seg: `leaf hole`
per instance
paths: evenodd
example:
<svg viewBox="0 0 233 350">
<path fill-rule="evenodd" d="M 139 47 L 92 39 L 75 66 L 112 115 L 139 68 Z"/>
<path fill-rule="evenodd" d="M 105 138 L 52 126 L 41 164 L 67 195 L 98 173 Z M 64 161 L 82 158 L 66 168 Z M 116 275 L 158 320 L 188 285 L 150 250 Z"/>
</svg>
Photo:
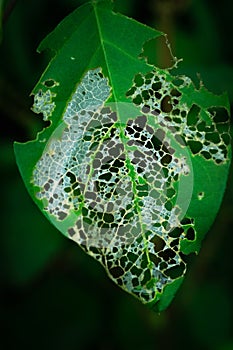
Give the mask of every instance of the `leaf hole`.
<svg viewBox="0 0 233 350">
<path fill-rule="evenodd" d="M 141 87 L 144 83 L 144 79 L 142 75 L 141 74 L 137 74 L 134 79 L 135 86 L 137 87 Z"/>
<path fill-rule="evenodd" d="M 167 165 L 172 161 L 172 156 L 170 154 L 166 154 L 162 157 L 161 161 L 162 165 L 166 166 Z"/>
<path fill-rule="evenodd" d="M 173 80 L 173 84 L 178 87 L 182 86 L 184 83 L 184 79 L 183 79 L 180 77 L 177 78 Z"/>
<path fill-rule="evenodd" d="M 144 277 L 141 283 L 141 285 L 146 285 L 151 279 L 151 274 L 149 269 L 147 269 L 144 274 Z"/>
<path fill-rule="evenodd" d="M 55 80 L 51 79 L 47 79 L 43 84 L 48 88 L 52 88 L 56 86 L 57 85 L 58 85 L 57 81 L 56 83 Z"/>
<path fill-rule="evenodd" d="M 217 123 L 226 123 L 229 119 L 227 110 L 223 108 L 211 107 L 213 108 L 209 108 L 208 111 L 213 117 L 214 122 Z"/>
<path fill-rule="evenodd" d="M 200 107 L 196 106 L 198 105 L 193 104 L 191 108 L 188 113 L 187 118 L 187 125 L 190 126 L 192 125 L 193 126 L 197 125 L 199 115 L 200 111 Z"/>
<path fill-rule="evenodd" d="M 179 238 L 184 232 L 183 228 L 179 227 L 176 227 L 175 229 L 170 232 L 169 231 L 169 236 L 173 238 Z"/>
<path fill-rule="evenodd" d="M 181 220 L 181 225 L 189 225 L 194 223 L 194 220 L 192 218 L 188 218 L 186 217 Z"/>
<path fill-rule="evenodd" d="M 157 254 L 166 261 L 170 261 L 169 260 L 174 258 L 176 254 L 172 249 L 168 248 L 168 249 L 163 250 L 165 251 L 161 251 Z"/>
<path fill-rule="evenodd" d="M 220 141 L 220 137 L 218 133 L 214 132 L 212 133 L 206 133 L 206 140 L 211 141 L 216 144 L 220 143 L 221 139 Z"/>
<path fill-rule="evenodd" d="M 175 279 L 183 275 L 185 269 L 185 265 L 186 264 L 182 263 L 180 265 L 172 267 L 166 270 L 165 273 L 167 276 L 173 279 Z"/>
<path fill-rule="evenodd" d="M 198 199 L 201 200 L 204 198 L 205 194 L 204 192 L 199 192 L 198 195 Z"/>
<path fill-rule="evenodd" d="M 202 151 L 201 153 L 204 157 L 205 158 L 208 160 L 209 159 L 211 159 L 211 157 L 210 153 L 206 151 Z"/>
<path fill-rule="evenodd" d="M 159 252 L 163 250 L 165 246 L 165 243 L 163 239 L 157 235 L 155 235 L 152 240 L 153 245 L 154 243 L 154 248 L 155 252 Z"/>
<path fill-rule="evenodd" d="M 147 62 L 147 63 L 157 66 L 155 67 L 163 68 L 161 69 L 172 67 L 174 63 L 174 57 L 172 56 L 170 48 L 168 47 L 167 40 L 165 36 L 161 36 L 154 39 L 149 40 L 143 44 L 143 50 L 140 56 L 138 57 L 144 57 Z"/>
<path fill-rule="evenodd" d="M 166 113 L 170 113 L 173 107 L 172 106 L 171 101 L 171 97 L 167 95 L 162 99 L 161 104 L 161 110 Z"/>
<path fill-rule="evenodd" d="M 112 278 L 118 278 L 122 276 L 123 276 L 124 272 L 124 271 L 121 267 L 117 266 L 118 267 L 114 267 L 109 270 L 110 274 L 114 277 Z"/>
<path fill-rule="evenodd" d="M 140 95 L 138 95 L 133 99 L 133 103 L 137 104 L 135 105 L 140 105 L 143 101 Z"/>
<path fill-rule="evenodd" d="M 193 227 L 189 227 L 186 233 L 186 238 L 191 241 L 195 240 L 195 231 Z"/>
<path fill-rule="evenodd" d="M 200 152 L 202 148 L 203 147 L 201 142 L 197 141 L 188 141 L 188 145 L 190 148 L 193 154 L 196 154 Z"/>
</svg>

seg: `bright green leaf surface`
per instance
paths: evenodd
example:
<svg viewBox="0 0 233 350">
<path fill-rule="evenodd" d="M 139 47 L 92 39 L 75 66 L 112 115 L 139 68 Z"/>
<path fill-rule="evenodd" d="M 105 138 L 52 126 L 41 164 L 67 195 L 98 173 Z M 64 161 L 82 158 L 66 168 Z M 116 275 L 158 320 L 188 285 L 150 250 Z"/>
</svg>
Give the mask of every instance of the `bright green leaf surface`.
<svg viewBox="0 0 233 350">
<path fill-rule="evenodd" d="M 228 114 L 229 107 L 226 95 L 216 96 L 207 91 L 202 85 L 197 90 L 190 79 L 184 76 L 176 77 L 171 75 L 169 70 L 162 70 L 150 65 L 140 56 L 145 42 L 163 35 L 157 31 L 112 11 L 110 1 L 93 1 L 79 8 L 61 22 L 55 30 L 41 43 L 39 50 L 51 49 L 52 59 L 34 90 L 34 112 L 43 114 L 44 120 L 50 120 L 50 126 L 43 130 L 35 141 L 14 145 L 18 165 L 29 192 L 47 218 L 66 236 L 72 239 L 104 266 L 110 278 L 125 290 L 160 311 L 167 307 L 181 283 L 186 270 L 186 255 L 199 251 L 203 237 L 215 218 L 224 192 L 230 157 Z"/>
</svg>

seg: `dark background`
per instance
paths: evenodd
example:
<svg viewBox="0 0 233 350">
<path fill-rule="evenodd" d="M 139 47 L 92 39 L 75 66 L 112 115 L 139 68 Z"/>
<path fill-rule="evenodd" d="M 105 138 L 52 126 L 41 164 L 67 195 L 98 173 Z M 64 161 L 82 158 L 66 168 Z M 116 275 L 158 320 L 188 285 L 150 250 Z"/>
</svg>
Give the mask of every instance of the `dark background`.
<svg viewBox="0 0 233 350">
<path fill-rule="evenodd" d="M 59 0 L 55 1 L 41 0 L 20 0 L 16 1 L 0 1 L 2 25 L 0 99 L 1 117 L 0 137 L 1 197 L 0 262 L 0 349 L 74 349 L 87 350 L 144 349 L 148 350 L 165 349 L 233 350 L 233 273 L 232 268 L 233 186 L 231 173 L 222 206 L 214 224 L 203 243 L 199 256 L 192 259 L 185 281 L 170 307 L 158 316 L 116 286 L 109 280 L 101 266 L 72 242 L 65 238 L 49 224 L 31 200 L 23 184 L 16 166 L 12 147 L 13 141 L 25 141 L 35 138 L 36 132 L 42 128 L 41 118 L 30 111 L 32 103 L 30 92 L 49 61 L 45 54 L 37 55 L 36 50 L 39 43 L 62 19 L 85 0 Z M 217 93 L 227 90 L 232 104 L 233 100 L 233 55 L 232 24 L 233 3 L 229 0 L 150 0 L 115 0 L 117 10 L 167 33 L 175 55 L 185 59 L 178 70 L 196 79 L 197 71 L 208 88 Z"/>
</svg>

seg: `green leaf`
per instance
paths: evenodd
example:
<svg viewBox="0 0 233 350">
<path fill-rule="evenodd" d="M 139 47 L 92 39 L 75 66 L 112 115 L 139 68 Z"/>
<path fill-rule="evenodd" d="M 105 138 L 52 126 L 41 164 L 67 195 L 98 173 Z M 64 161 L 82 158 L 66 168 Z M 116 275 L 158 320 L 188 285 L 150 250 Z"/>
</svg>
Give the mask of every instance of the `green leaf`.
<svg viewBox="0 0 233 350">
<path fill-rule="evenodd" d="M 229 105 L 226 95 L 216 96 L 207 91 L 202 85 L 197 89 L 189 78 L 182 76 L 174 76 L 169 69 L 160 69 L 149 64 L 142 56 L 144 43 L 164 34 L 110 10 L 111 0 L 89 2 L 79 8 L 61 22 L 54 31 L 47 36 L 39 47 L 39 51 L 49 49 L 52 54 L 51 61 L 33 91 L 35 113 L 42 113 L 45 120 L 50 122 L 49 126 L 39 133 L 36 140 L 23 144 L 15 143 L 15 152 L 18 165 L 28 191 L 43 213 L 63 234 L 76 242 L 89 254 L 102 264 L 113 281 L 147 305 L 161 311 L 169 305 L 185 274 L 188 254 L 199 251 L 202 239 L 212 223 L 219 208 L 224 191 L 230 162 Z"/>
</svg>

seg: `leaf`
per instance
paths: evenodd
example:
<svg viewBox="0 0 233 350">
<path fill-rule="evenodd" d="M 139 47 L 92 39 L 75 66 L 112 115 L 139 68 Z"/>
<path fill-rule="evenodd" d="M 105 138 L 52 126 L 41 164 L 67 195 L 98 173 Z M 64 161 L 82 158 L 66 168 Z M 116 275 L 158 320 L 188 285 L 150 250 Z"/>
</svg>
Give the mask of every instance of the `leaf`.
<svg viewBox="0 0 233 350">
<path fill-rule="evenodd" d="M 50 49 L 52 53 L 51 61 L 33 91 L 34 97 L 33 111 L 43 114 L 44 119 L 51 124 L 39 134 L 36 140 L 23 144 L 15 143 L 15 152 L 18 165 L 28 191 L 46 217 L 66 236 L 73 240 L 104 266 L 110 278 L 122 288 L 160 312 L 169 305 L 185 274 L 188 254 L 199 251 L 202 239 L 212 223 L 220 206 L 225 187 L 230 160 L 229 115 L 229 103 L 226 95 L 216 96 L 206 90 L 201 83 L 197 90 L 189 78 L 182 76 L 173 76 L 168 69 L 160 69 L 149 64 L 141 57 L 144 43 L 163 34 L 122 15 L 111 12 L 111 1 L 103 0 L 85 4 L 63 20 L 54 31 L 47 36 L 39 47 L 39 51 Z"/>
</svg>

